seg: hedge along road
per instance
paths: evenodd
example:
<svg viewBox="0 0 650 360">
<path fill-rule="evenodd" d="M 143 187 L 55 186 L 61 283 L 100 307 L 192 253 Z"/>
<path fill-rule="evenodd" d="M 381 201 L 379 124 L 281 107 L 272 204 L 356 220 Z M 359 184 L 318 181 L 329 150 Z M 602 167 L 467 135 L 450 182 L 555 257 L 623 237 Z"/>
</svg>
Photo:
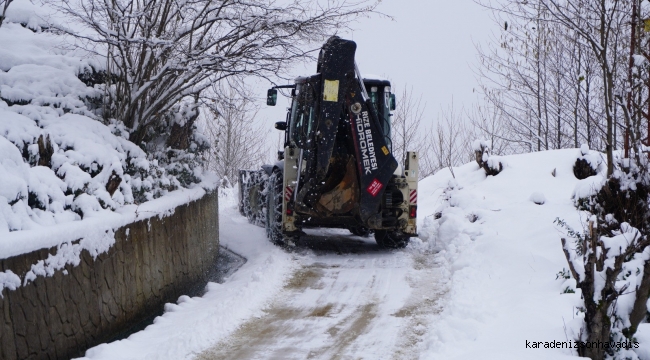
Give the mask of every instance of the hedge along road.
<svg viewBox="0 0 650 360">
<path fill-rule="evenodd" d="M 446 289 L 440 268 L 434 262 L 434 257 L 410 250 L 387 250 L 379 248 L 372 237 L 363 238 L 350 235 L 346 230 L 324 230 L 311 231 L 289 250 L 300 265 L 279 293 L 260 316 L 249 319 L 231 335 L 197 356 L 200 360 L 217 359 L 410 359 L 418 357 L 420 339 L 427 333 L 430 318 L 441 310 L 438 301 Z"/>
</svg>

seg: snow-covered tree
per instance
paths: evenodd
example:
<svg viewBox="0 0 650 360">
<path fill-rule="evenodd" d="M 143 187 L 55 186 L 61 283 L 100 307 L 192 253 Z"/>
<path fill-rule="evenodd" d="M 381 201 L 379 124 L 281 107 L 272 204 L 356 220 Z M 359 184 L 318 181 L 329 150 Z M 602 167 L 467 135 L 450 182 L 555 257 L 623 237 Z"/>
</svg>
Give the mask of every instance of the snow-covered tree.
<svg viewBox="0 0 650 360">
<path fill-rule="evenodd" d="M 346 27 L 351 20 L 373 11 L 375 5 L 367 5 L 365 0 L 355 1 L 338 0 L 324 2 L 308 0 L 283 1 L 265 0 L 203 0 L 187 1 L 165 0 L 63 0 L 51 1 L 52 5 L 70 16 L 72 20 L 84 26 L 81 30 L 73 30 L 79 26 L 61 29 L 84 41 L 87 48 L 95 47 L 99 55 L 106 57 L 108 87 L 104 117 L 121 120 L 130 131 L 130 140 L 137 144 L 147 141 L 155 128 L 164 122 L 168 112 L 186 98 L 196 98 L 212 84 L 228 79 L 250 76 L 268 77 L 278 75 L 293 61 L 302 59 L 310 53 L 309 46 L 324 39 L 332 33 Z M 193 126 L 191 117 L 173 130 L 187 132 Z M 172 141 L 168 145 L 174 147 L 183 145 Z"/>
<path fill-rule="evenodd" d="M 584 183 L 576 189 L 575 199 L 576 207 L 587 214 L 587 230 L 582 234 L 572 230 L 568 231 L 574 241 L 561 240 L 572 276 L 576 281 L 577 288 L 581 289 L 585 312 L 584 325 L 579 340 L 584 342 L 617 343 L 631 341 L 639 325 L 647 316 L 647 303 L 650 292 L 650 200 L 650 177 L 646 147 L 637 143 L 638 147 L 633 147 L 633 153 L 642 152 L 641 156 L 630 159 L 617 159 L 612 176 L 605 180 L 601 175 L 600 181 Z M 607 349 L 602 346 L 578 348 L 580 355 L 603 360 L 606 354 L 618 358 L 637 359 L 636 354 L 625 349 Z"/>
</svg>

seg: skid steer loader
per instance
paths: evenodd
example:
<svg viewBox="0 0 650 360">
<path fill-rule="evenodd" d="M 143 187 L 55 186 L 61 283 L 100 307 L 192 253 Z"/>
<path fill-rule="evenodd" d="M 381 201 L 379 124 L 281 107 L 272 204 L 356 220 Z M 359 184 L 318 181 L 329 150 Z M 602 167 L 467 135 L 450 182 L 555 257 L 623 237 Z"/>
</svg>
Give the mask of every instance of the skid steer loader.
<svg viewBox="0 0 650 360">
<path fill-rule="evenodd" d="M 239 181 L 239 210 L 253 223 L 265 226 L 270 240 L 277 244 L 284 244 L 303 234 L 302 229 L 313 227 L 346 228 L 356 235 L 363 236 L 373 232 L 377 243 L 382 247 L 399 248 L 406 246 L 410 238 L 416 236 L 418 152 L 407 152 L 402 168 L 392 155 L 390 111 L 395 109 L 395 97 L 387 80 L 362 77 L 355 63 L 356 43 L 333 36 L 325 43 L 321 50 L 315 75 L 297 78 L 294 85 L 275 86 L 267 92 L 267 105 L 276 106 L 278 89 L 286 89 L 290 91 L 292 101 L 285 121 L 275 123 L 275 128 L 284 132 L 284 151 L 278 152 L 278 163 L 271 165 L 265 165 L 259 170 L 241 170 Z"/>
</svg>

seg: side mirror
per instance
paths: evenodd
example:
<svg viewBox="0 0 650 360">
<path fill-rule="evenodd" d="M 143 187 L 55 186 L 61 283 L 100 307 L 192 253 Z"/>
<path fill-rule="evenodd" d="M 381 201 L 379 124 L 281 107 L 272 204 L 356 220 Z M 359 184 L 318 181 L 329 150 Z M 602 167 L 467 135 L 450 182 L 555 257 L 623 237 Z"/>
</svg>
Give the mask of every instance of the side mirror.
<svg viewBox="0 0 650 360">
<path fill-rule="evenodd" d="M 283 121 L 280 121 L 275 123 L 275 129 L 279 130 L 284 131 L 287 129 L 287 122 Z"/>
<path fill-rule="evenodd" d="M 389 105 L 389 110 L 393 111 L 394 110 L 396 109 L 396 98 L 395 94 L 391 94 L 390 96 Z"/>
<path fill-rule="evenodd" d="M 270 106 L 275 106 L 277 102 L 277 90 L 275 89 L 269 89 L 267 93 L 267 105 Z"/>
</svg>

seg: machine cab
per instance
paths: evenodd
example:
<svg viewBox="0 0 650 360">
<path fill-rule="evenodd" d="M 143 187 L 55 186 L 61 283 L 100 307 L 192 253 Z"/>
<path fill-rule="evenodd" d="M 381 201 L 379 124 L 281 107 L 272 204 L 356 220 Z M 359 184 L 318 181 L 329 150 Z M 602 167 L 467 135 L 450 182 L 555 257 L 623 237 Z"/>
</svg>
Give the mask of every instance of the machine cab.
<svg viewBox="0 0 650 360">
<path fill-rule="evenodd" d="M 321 93 L 320 75 L 297 78 L 295 86 L 292 91 L 292 103 L 285 123 L 275 126 L 280 130 L 286 130 L 285 145 L 307 150 L 313 147 L 314 143 L 316 114 L 318 114 L 318 98 Z M 391 111 L 395 109 L 395 95 L 391 93 L 391 85 L 388 80 L 369 78 L 364 78 L 364 86 L 379 118 L 383 135 L 388 148 L 392 151 L 391 130 Z M 272 95 L 268 95 L 270 100 Z M 275 104 L 275 98 L 272 103 Z"/>
</svg>

